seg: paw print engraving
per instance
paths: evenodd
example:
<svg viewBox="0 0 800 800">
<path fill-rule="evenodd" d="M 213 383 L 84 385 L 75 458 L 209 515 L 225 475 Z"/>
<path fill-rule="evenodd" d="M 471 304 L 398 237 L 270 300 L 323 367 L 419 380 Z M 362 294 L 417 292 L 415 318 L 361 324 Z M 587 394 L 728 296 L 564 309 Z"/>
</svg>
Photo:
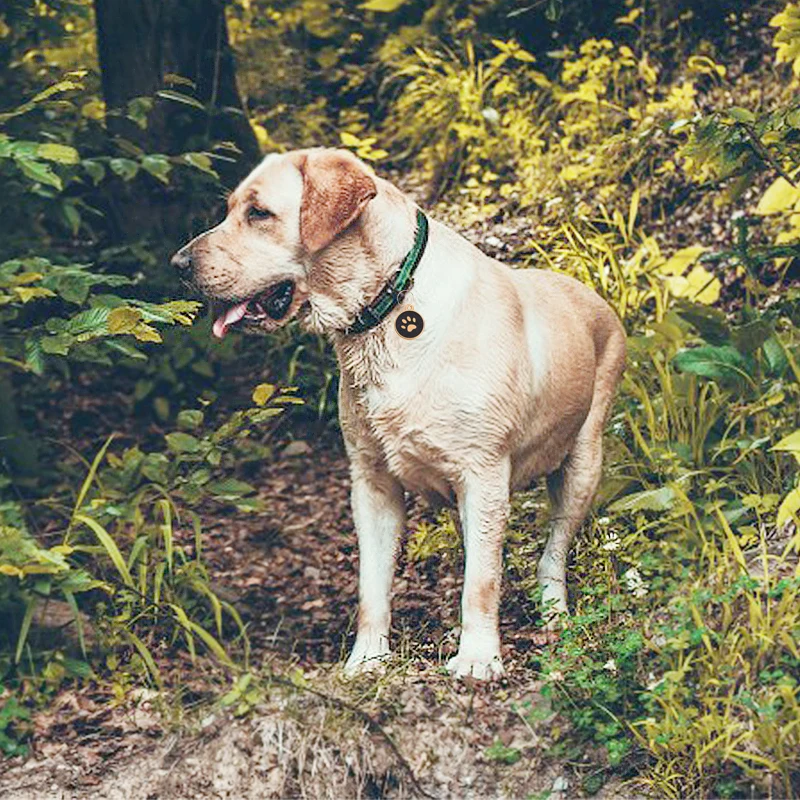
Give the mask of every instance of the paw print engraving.
<svg viewBox="0 0 800 800">
<path fill-rule="evenodd" d="M 414 311 L 405 311 L 398 316 L 395 325 L 397 333 L 404 338 L 414 338 L 420 334 L 424 326 L 423 320 L 420 314 Z"/>
<path fill-rule="evenodd" d="M 407 315 L 400 320 L 400 325 L 405 333 L 410 333 L 414 331 L 417 327 L 414 321 L 413 317 Z"/>
</svg>

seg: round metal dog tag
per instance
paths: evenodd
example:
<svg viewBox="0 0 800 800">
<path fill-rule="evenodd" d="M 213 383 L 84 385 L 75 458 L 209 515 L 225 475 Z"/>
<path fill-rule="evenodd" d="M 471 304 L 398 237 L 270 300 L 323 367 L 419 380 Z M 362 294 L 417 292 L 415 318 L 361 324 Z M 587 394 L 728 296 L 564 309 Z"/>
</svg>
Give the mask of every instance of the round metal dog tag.
<svg viewBox="0 0 800 800">
<path fill-rule="evenodd" d="M 422 316 L 416 311 L 407 309 L 401 312 L 396 319 L 395 326 L 397 332 L 401 337 L 409 339 L 417 337 L 422 331 L 424 327 L 424 322 Z"/>
</svg>

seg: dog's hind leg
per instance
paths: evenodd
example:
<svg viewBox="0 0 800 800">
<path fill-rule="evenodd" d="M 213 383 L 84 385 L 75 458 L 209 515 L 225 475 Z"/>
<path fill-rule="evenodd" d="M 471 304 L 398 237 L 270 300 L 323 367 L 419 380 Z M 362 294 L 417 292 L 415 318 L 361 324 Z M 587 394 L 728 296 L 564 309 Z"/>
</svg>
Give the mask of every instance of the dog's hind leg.
<svg viewBox="0 0 800 800">
<path fill-rule="evenodd" d="M 378 665 L 389 653 L 390 597 L 398 540 L 405 523 L 404 493 L 399 483 L 387 473 L 376 469 L 374 465 L 362 465 L 354 459 L 351 463 L 352 488 L 351 501 L 359 548 L 359 606 L 357 636 L 352 652 L 345 666 L 347 672 L 352 673 Z"/>
<path fill-rule="evenodd" d="M 567 613 L 566 565 L 570 544 L 590 509 L 602 473 L 602 438 L 608 412 L 624 362 L 625 344 L 624 335 L 621 330 L 608 343 L 597 375 L 592 406 L 569 454 L 559 469 L 547 476 L 547 486 L 551 501 L 551 519 L 550 534 L 537 570 L 538 581 L 542 589 L 542 599 L 549 630 L 557 627 L 559 615 Z"/>
<path fill-rule="evenodd" d="M 588 512 L 601 475 L 602 463 L 602 426 L 597 434 L 588 419 L 577 439 L 575 446 L 559 470 L 547 476 L 547 486 L 551 501 L 551 517 L 549 537 L 538 566 L 537 574 L 542 593 L 542 602 L 549 629 L 553 629 L 557 625 L 559 615 L 567 613 L 566 564 L 570 545 Z"/>
<path fill-rule="evenodd" d="M 470 675 L 481 680 L 502 675 L 498 618 L 502 572 L 502 550 L 509 510 L 509 489 L 510 467 L 509 460 L 505 459 L 493 468 L 486 469 L 479 475 L 467 476 L 458 492 L 459 508 L 465 548 L 465 570 L 462 600 L 462 629 L 458 653 L 448 662 L 447 669 L 459 677 Z"/>
</svg>

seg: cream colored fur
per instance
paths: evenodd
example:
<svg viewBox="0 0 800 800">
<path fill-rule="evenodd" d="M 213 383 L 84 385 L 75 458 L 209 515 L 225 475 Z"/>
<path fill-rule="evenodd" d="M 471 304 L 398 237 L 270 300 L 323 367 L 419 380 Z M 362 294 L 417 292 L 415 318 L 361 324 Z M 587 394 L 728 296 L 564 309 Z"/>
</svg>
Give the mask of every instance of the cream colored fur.
<svg viewBox="0 0 800 800">
<path fill-rule="evenodd" d="M 341 333 L 397 269 L 414 241 L 416 205 L 352 155 L 340 151 L 312 150 L 267 157 L 232 195 L 227 220 L 180 251 L 191 255 L 195 281 L 213 298 L 238 302 L 287 276 L 297 281 L 297 296 L 287 319 L 299 314 L 307 328 L 330 335 L 340 365 L 340 422 L 351 467 L 353 511 L 360 549 L 359 614 L 357 638 L 346 668 L 357 671 L 389 654 L 390 594 L 396 549 L 405 524 L 404 490 L 457 504 L 464 535 L 466 555 L 460 648 L 448 665 L 453 674 L 488 678 L 502 673 L 498 620 L 503 542 L 511 493 L 546 475 L 553 503 L 551 531 L 538 571 L 551 626 L 567 608 L 565 563 L 570 542 L 587 513 L 600 476 L 604 422 L 625 362 L 625 334 L 613 310 L 595 293 L 571 278 L 535 269 L 516 271 L 489 257 L 446 226 L 431 219 L 429 240 L 407 300 L 426 323 L 420 337 L 406 341 L 395 332 L 396 309 L 377 329 L 356 336 Z M 254 202 L 276 211 L 274 219 L 256 224 L 247 221 L 247 204 Z M 267 331 L 286 321 L 260 325 Z"/>
</svg>

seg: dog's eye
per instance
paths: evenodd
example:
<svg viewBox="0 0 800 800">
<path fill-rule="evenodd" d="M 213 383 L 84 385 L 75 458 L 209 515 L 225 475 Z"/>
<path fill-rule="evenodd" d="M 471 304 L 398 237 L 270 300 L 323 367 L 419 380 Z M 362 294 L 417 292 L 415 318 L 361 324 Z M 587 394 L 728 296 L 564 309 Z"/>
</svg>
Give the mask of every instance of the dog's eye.
<svg viewBox="0 0 800 800">
<path fill-rule="evenodd" d="M 247 212 L 247 216 L 248 220 L 262 220 L 270 218 L 274 216 L 272 212 L 266 209 L 255 206 L 250 206 Z"/>
</svg>

